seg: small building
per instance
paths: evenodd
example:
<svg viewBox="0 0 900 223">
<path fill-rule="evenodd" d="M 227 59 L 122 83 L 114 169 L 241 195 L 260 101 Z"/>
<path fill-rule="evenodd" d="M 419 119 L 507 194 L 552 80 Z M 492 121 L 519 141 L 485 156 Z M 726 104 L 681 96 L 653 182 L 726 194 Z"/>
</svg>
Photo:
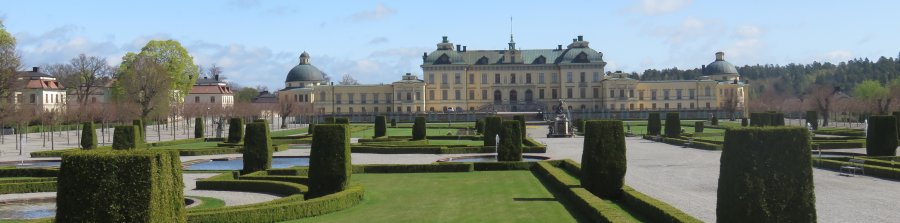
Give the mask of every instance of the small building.
<svg viewBox="0 0 900 223">
<path fill-rule="evenodd" d="M 190 91 L 185 98 L 185 105 L 200 104 L 220 106 L 222 108 L 229 108 L 234 106 L 234 96 L 231 87 L 223 81 L 221 81 L 219 75 L 215 75 L 212 79 L 206 77 L 197 80 Z"/>
<path fill-rule="evenodd" d="M 41 72 L 39 67 L 33 67 L 31 71 L 20 71 L 16 73 L 16 80 L 20 82 L 21 88 L 14 92 L 15 98 L 13 102 L 18 108 L 33 108 L 38 111 L 45 111 L 50 112 L 59 111 L 65 108 L 67 94 L 64 86 L 53 77 L 45 73 Z"/>
</svg>

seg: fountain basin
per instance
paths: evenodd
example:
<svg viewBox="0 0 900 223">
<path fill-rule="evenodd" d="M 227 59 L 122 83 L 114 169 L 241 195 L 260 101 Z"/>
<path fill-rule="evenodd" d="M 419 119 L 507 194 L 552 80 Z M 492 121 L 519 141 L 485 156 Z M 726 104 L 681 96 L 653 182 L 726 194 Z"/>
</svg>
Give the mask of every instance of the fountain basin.
<svg viewBox="0 0 900 223">
<path fill-rule="evenodd" d="M 0 203 L 0 220 L 11 220 L 34 219 L 54 217 L 56 212 L 56 206 L 55 197 L 49 198 L 35 199 L 11 201 L 7 201 Z"/>
<path fill-rule="evenodd" d="M 31 168 L 54 167 L 59 167 L 62 161 L 59 160 L 28 160 L 24 161 L 16 161 L 4 162 L 0 162 L 0 167 L 6 167 L 27 168 Z"/>
<path fill-rule="evenodd" d="M 239 170 L 243 169 L 243 158 L 226 158 L 224 159 L 214 159 L 189 165 L 185 167 L 185 170 Z M 279 156 L 277 157 L 273 157 L 272 162 L 272 168 L 287 168 L 297 166 L 309 166 L 309 157 L 301 156 Z"/>
</svg>

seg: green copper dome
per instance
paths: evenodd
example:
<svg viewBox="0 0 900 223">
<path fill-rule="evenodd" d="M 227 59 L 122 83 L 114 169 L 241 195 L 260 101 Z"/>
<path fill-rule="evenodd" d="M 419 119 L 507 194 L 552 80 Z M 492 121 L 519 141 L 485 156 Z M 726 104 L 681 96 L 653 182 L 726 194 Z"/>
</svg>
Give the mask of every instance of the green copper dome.
<svg viewBox="0 0 900 223">
<path fill-rule="evenodd" d="M 720 52 L 716 52 L 716 60 L 708 65 L 703 69 L 703 75 L 716 75 L 731 74 L 738 75 L 738 71 L 734 65 L 724 60 L 724 53 Z"/>
<path fill-rule="evenodd" d="M 300 63 L 290 70 L 285 81 L 286 82 L 306 81 L 304 82 L 312 81 L 324 81 L 324 73 L 314 66 L 309 63 L 309 53 L 303 52 L 300 57 Z"/>
</svg>

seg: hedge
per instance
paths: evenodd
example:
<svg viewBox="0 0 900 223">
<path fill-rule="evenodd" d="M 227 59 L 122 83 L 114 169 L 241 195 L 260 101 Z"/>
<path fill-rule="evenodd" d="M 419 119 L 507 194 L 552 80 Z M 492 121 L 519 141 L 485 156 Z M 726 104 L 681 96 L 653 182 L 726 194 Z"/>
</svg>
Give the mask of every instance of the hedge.
<svg viewBox="0 0 900 223">
<path fill-rule="evenodd" d="M 299 195 L 305 193 L 309 189 L 301 184 L 267 180 L 252 180 L 249 178 L 245 180 L 243 176 L 238 180 L 234 179 L 232 171 L 224 174 L 217 175 L 214 177 L 196 181 L 196 188 L 202 190 L 238 191 L 244 192 L 263 193 L 285 196 Z"/>
<path fill-rule="evenodd" d="M 347 118 L 335 118 L 334 120 L 334 124 L 344 124 L 348 125 L 350 124 L 350 120 Z"/>
<path fill-rule="evenodd" d="M 647 134 L 650 135 L 660 135 L 661 131 L 661 126 L 660 113 L 649 113 L 648 115 Z"/>
<path fill-rule="evenodd" d="M 373 138 L 381 137 L 382 136 L 386 136 L 386 117 L 384 116 L 376 116 L 374 125 L 375 127 L 374 134 Z"/>
<path fill-rule="evenodd" d="M 241 143 L 243 139 L 244 135 L 244 124 L 243 119 L 239 118 L 231 118 L 229 121 L 229 126 L 228 137 L 226 141 L 226 142 L 231 143 Z"/>
<path fill-rule="evenodd" d="M 202 119 L 200 118 L 195 118 L 194 137 L 197 138 L 204 138 L 204 124 Z"/>
<path fill-rule="evenodd" d="M 88 150 L 95 149 L 97 146 L 97 140 L 95 127 L 93 122 L 85 122 L 83 124 L 81 136 L 81 140 L 80 144 L 82 149 Z"/>
<path fill-rule="evenodd" d="M 173 152 L 142 151 L 91 151 L 67 153 L 63 157 L 58 182 L 56 222 L 185 222 L 185 215 L 181 164 L 177 154 Z"/>
<path fill-rule="evenodd" d="M 522 161 L 522 140 L 520 126 L 521 128 L 521 122 L 512 120 L 513 121 L 503 121 L 499 132 L 500 140 L 500 145 L 497 146 L 497 161 Z"/>
<path fill-rule="evenodd" d="M 57 177 L 59 173 L 59 169 L 55 168 L 27 168 L 5 167 L 0 167 L 0 178 L 9 177 Z"/>
<path fill-rule="evenodd" d="M 688 147 L 693 148 L 707 150 L 722 150 L 722 146 L 711 142 L 705 142 L 699 139 L 694 139 L 694 141 L 688 146 L 685 144 L 690 140 L 682 138 L 675 138 L 661 137 L 660 140 L 654 140 L 654 138 L 649 136 L 645 136 L 642 138 L 649 140 L 660 141 L 669 144 L 679 146 L 684 146 Z"/>
<path fill-rule="evenodd" d="M 813 130 L 817 130 L 818 128 L 818 112 L 816 111 L 807 111 L 805 121 L 811 126 Z"/>
<path fill-rule="evenodd" d="M 703 222 L 670 205 L 635 190 L 625 185 L 623 189 L 623 194 L 621 202 L 623 203 L 632 210 L 640 213 L 655 222 L 680 222 L 701 223 Z"/>
<path fill-rule="evenodd" d="M 31 182 L 0 182 L 0 194 L 28 193 L 45 192 L 53 192 L 57 191 L 57 182 L 44 180 L 43 181 Z"/>
<path fill-rule="evenodd" d="M 501 161 L 499 162 L 476 162 L 472 163 L 475 171 L 494 171 L 517 170 L 529 170 L 539 162 L 525 161 Z"/>
<path fill-rule="evenodd" d="M 580 186 L 577 178 L 573 177 L 560 168 L 553 166 L 549 163 L 539 161 L 534 170 L 537 176 L 548 181 L 551 186 L 562 194 L 574 206 L 576 211 L 580 212 L 590 218 L 592 222 L 632 222 L 630 214 L 618 207 L 610 201 L 601 199 Z"/>
<path fill-rule="evenodd" d="M 900 111 L 897 111 L 892 113 L 895 119 L 896 123 L 896 127 L 898 135 L 898 140 L 900 140 Z"/>
<path fill-rule="evenodd" d="M 424 173 L 429 172 L 433 173 L 440 172 L 469 172 L 474 171 L 473 163 L 436 163 L 434 164 L 380 164 L 358 165 L 353 165 L 352 167 L 353 173 Z"/>
<path fill-rule="evenodd" d="M 484 125 L 484 135 L 483 133 L 484 146 L 496 146 L 496 137 L 498 136 L 501 126 L 502 122 L 502 118 L 498 116 L 491 116 L 485 118 Z"/>
<path fill-rule="evenodd" d="M 702 133 L 704 129 L 704 122 L 702 121 L 698 121 L 694 123 L 694 132 L 697 133 Z"/>
<path fill-rule="evenodd" d="M 310 190 L 306 197 L 307 199 L 321 197 L 330 194 L 336 193 L 347 188 L 351 175 L 352 168 L 351 163 L 350 136 L 349 125 L 337 124 L 335 125 L 322 125 L 318 126 L 312 144 L 313 149 L 310 154 L 309 169 L 309 175 L 310 181 L 309 186 Z"/>
<path fill-rule="evenodd" d="M 127 125 L 123 126 L 116 126 L 114 132 L 112 147 L 112 149 L 117 150 L 124 150 L 141 148 L 140 133 L 136 125 Z"/>
<path fill-rule="evenodd" d="M 314 123 L 310 123 L 308 124 L 307 133 L 309 135 L 313 135 L 316 124 Z"/>
<path fill-rule="evenodd" d="M 391 121 L 391 127 L 397 127 L 397 124 L 396 119 L 392 118 Z"/>
<path fill-rule="evenodd" d="M 146 126 L 145 126 L 143 121 L 139 119 L 138 120 L 134 120 L 132 121 L 132 125 L 134 125 L 137 127 L 139 135 L 140 143 L 146 143 Z"/>
<path fill-rule="evenodd" d="M 188 144 L 194 143 L 205 142 L 206 140 L 201 138 L 199 139 L 195 138 L 191 138 L 189 139 L 182 139 L 167 141 L 163 141 L 159 142 L 149 143 L 148 146 L 153 147 L 171 146 L 175 145 Z"/>
<path fill-rule="evenodd" d="M 309 185 L 309 180 L 308 176 L 290 175 L 271 175 L 266 171 L 260 171 L 240 176 L 240 180 L 250 180 L 271 181 L 275 181 L 291 183 L 302 185 Z M 308 191 L 308 188 L 306 186 L 302 186 L 302 192 Z"/>
<path fill-rule="evenodd" d="M 520 122 L 520 128 L 521 134 L 523 139 L 527 137 L 526 131 L 526 123 L 525 116 L 523 115 L 516 115 L 512 118 L 515 120 Z"/>
<path fill-rule="evenodd" d="M 187 217 L 190 222 L 199 223 L 211 223 L 226 222 L 245 223 L 268 222 L 277 222 L 322 215 L 338 211 L 352 207 L 360 203 L 363 199 L 364 191 L 361 186 L 351 186 L 345 190 L 313 199 L 304 200 L 302 194 L 294 195 L 287 197 L 266 202 L 246 205 L 234 206 L 229 206 L 217 208 L 203 209 L 189 212 Z"/>
<path fill-rule="evenodd" d="M 599 120 L 586 122 L 586 129 L 582 155 L 582 164 L 581 183 L 584 188 L 596 195 L 605 199 L 617 199 L 621 196 L 625 173 L 627 168 L 626 163 L 626 153 L 625 136 L 622 121 L 606 120 Z"/>
<path fill-rule="evenodd" d="M 676 137 L 674 138 L 680 137 L 681 131 L 681 126 L 679 113 L 678 113 L 671 112 L 666 114 L 666 116 L 665 133 L 666 137 Z"/>
<path fill-rule="evenodd" d="M 422 140 L 426 138 L 426 124 L 425 117 L 416 117 L 415 120 L 412 130 L 412 140 Z"/>
<path fill-rule="evenodd" d="M 246 132 L 243 149 L 243 173 L 250 173 L 271 168 L 273 151 L 272 146 L 272 141 L 268 133 L 268 129 L 265 122 L 254 122 L 252 123 L 246 124 Z"/>
<path fill-rule="evenodd" d="M 857 164 L 851 163 L 844 161 L 821 158 L 813 158 L 813 166 L 824 169 L 835 171 L 841 171 L 841 166 L 856 165 L 863 167 L 867 176 L 876 177 L 893 180 L 900 180 L 900 168 L 894 168 L 875 165 L 871 165 L 876 162 L 864 158 L 854 157 L 856 158 L 865 160 L 865 164 Z"/>
<path fill-rule="evenodd" d="M 747 118 L 741 118 L 741 125 L 742 127 L 746 127 L 749 126 L 749 122 Z"/>
<path fill-rule="evenodd" d="M 484 134 L 484 119 L 477 119 L 475 125 L 475 129 L 477 134 Z"/>
<path fill-rule="evenodd" d="M 884 116 L 870 116 L 868 120 L 868 127 L 866 139 L 866 152 L 868 156 L 896 156 L 896 152 L 898 144 L 897 131 L 898 133 L 895 117 L 886 115 Z"/>
<path fill-rule="evenodd" d="M 716 209 L 717 222 L 816 222 L 815 196 L 812 176 L 810 144 L 807 129 L 799 127 L 769 127 L 765 128 L 750 127 L 726 130 L 725 143 L 721 156 Z"/>
<path fill-rule="evenodd" d="M 711 125 L 714 126 L 718 126 L 718 122 L 719 120 L 715 114 L 714 113 L 711 121 Z"/>
</svg>

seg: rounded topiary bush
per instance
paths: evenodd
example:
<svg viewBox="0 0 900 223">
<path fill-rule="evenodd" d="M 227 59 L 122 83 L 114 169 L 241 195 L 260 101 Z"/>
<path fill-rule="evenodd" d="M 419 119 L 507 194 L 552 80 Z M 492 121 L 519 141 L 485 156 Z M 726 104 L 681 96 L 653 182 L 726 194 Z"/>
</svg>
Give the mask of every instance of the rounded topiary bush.
<svg viewBox="0 0 900 223">
<path fill-rule="evenodd" d="M 817 130 L 818 128 L 818 112 L 814 111 L 807 111 L 806 114 L 806 123 L 807 123 L 811 126 L 813 130 Z"/>
<path fill-rule="evenodd" d="M 680 137 L 681 131 L 680 118 L 679 113 L 669 112 L 671 113 L 667 113 L 666 119 L 665 132 L 666 137 L 676 138 Z"/>
<path fill-rule="evenodd" d="M 702 121 L 698 121 L 694 123 L 694 132 L 698 133 L 702 133 L 704 129 L 704 122 Z"/>
<path fill-rule="evenodd" d="M 741 126 L 746 127 L 749 125 L 749 120 L 746 118 L 741 118 Z"/>
<path fill-rule="evenodd" d="M 498 161 L 522 161 L 522 146 L 521 123 L 520 121 L 512 120 L 508 121 L 503 121 L 499 132 L 500 140 L 500 145 L 497 146 L 497 157 Z"/>
<path fill-rule="evenodd" d="M 523 139 L 527 137 L 526 130 L 526 120 L 524 115 L 516 115 L 512 118 L 515 120 L 520 122 L 520 128 L 521 134 Z"/>
<path fill-rule="evenodd" d="M 898 130 L 894 116 L 870 116 L 868 120 L 868 127 L 866 135 L 866 151 L 868 156 L 896 156 L 896 149 L 898 145 L 897 138 Z"/>
<path fill-rule="evenodd" d="M 397 123 L 395 118 L 392 118 L 391 121 L 391 127 L 397 127 Z"/>
<path fill-rule="evenodd" d="M 647 134 L 650 135 L 660 135 L 661 131 L 661 124 L 660 113 L 649 113 L 648 115 Z"/>
<path fill-rule="evenodd" d="M 95 149 L 97 146 L 97 138 L 94 123 L 92 122 L 85 122 L 82 127 L 83 127 L 81 135 L 81 143 L 80 141 L 81 148 L 86 150 Z"/>
<path fill-rule="evenodd" d="M 815 198 L 813 181 L 810 144 L 807 129 L 798 127 L 749 127 L 747 128 L 735 128 L 726 130 L 724 146 L 720 161 L 720 170 L 718 184 L 716 213 L 718 222 L 816 222 Z"/>
<path fill-rule="evenodd" d="M 200 118 L 195 118 L 194 133 L 194 137 L 197 138 L 204 138 L 204 123 L 202 119 Z"/>
<path fill-rule="evenodd" d="M 243 124 L 243 119 L 239 118 L 233 118 L 229 119 L 229 129 L 227 141 L 229 143 L 240 143 L 243 139 L 243 131 L 244 129 Z"/>
<path fill-rule="evenodd" d="M 715 114 L 713 114 L 713 116 L 711 120 L 711 125 L 714 126 L 718 126 L 718 120 L 719 122 L 717 115 Z"/>
<path fill-rule="evenodd" d="M 325 117 L 325 124 L 333 124 L 337 123 L 334 121 L 336 120 L 335 117 Z"/>
<path fill-rule="evenodd" d="M 379 137 L 386 136 L 386 117 L 384 116 L 376 116 L 375 119 L 374 128 L 375 126 L 374 132 L 374 136 L 375 138 Z"/>
<path fill-rule="evenodd" d="M 609 199 L 618 199 L 621 195 L 624 182 L 624 177 L 627 169 L 625 135 L 622 122 L 617 120 L 596 120 L 587 122 L 583 147 L 581 175 L 581 185 L 590 192 L 602 198 Z"/>
<path fill-rule="evenodd" d="M 272 160 L 272 142 L 265 122 L 254 122 L 246 125 L 243 153 L 243 166 L 242 173 L 246 174 L 271 168 Z"/>
<path fill-rule="evenodd" d="M 502 122 L 502 118 L 498 116 L 491 116 L 485 118 L 484 125 L 484 134 L 483 138 L 484 142 L 484 146 L 496 146 L 496 138 L 499 133 L 501 126 Z"/>
<path fill-rule="evenodd" d="M 426 124 L 425 117 L 415 117 L 415 119 L 412 131 L 412 140 L 424 140 L 426 137 Z"/>
<path fill-rule="evenodd" d="M 311 145 L 313 149 L 310 154 L 309 181 L 309 191 L 305 196 L 306 199 L 310 199 L 323 196 L 344 190 L 348 185 L 351 175 L 352 170 L 350 148 L 350 135 L 349 126 L 337 124 L 318 125 Z"/>
<path fill-rule="evenodd" d="M 134 125 L 128 125 L 124 126 L 116 126 L 114 130 L 112 149 L 117 150 L 124 150 L 141 148 L 141 143 L 138 127 Z"/>
</svg>

